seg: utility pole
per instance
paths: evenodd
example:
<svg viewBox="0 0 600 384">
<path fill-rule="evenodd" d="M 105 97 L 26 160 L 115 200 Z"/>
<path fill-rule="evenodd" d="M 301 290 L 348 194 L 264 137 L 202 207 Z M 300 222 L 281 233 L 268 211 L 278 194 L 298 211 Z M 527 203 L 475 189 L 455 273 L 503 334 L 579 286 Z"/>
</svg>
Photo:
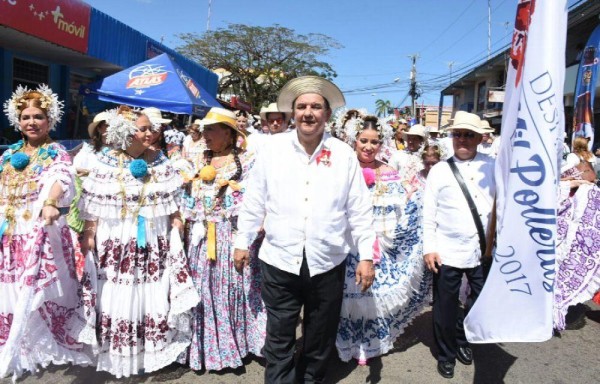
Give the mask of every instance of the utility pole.
<svg viewBox="0 0 600 384">
<path fill-rule="evenodd" d="M 208 3 L 208 11 L 207 24 L 207 28 L 206 26 L 207 31 L 210 31 L 210 24 L 211 12 L 211 8 L 212 0 L 209 0 Z"/>
<path fill-rule="evenodd" d="M 490 60 L 491 52 L 491 0 L 488 0 L 488 54 L 487 58 L 488 62 Z"/>
<path fill-rule="evenodd" d="M 411 84 L 409 93 L 411 97 L 412 116 L 416 118 L 416 112 L 415 101 L 418 97 L 416 75 L 416 61 L 420 56 L 417 54 L 407 56 L 412 60 L 412 67 L 410 75 Z"/>
<path fill-rule="evenodd" d="M 449 85 L 453 84 L 452 83 L 452 71 L 453 65 L 456 63 L 453 61 L 451 61 L 447 63 L 447 64 L 449 68 Z"/>
</svg>

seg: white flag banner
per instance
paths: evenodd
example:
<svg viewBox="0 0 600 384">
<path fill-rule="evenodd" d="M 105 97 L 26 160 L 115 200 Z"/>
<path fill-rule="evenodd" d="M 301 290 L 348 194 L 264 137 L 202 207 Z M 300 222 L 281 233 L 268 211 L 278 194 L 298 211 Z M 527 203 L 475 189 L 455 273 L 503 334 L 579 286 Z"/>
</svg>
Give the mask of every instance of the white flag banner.
<svg viewBox="0 0 600 384">
<path fill-rule="evenodd" d="M 555 276 L 555 258 L 557 191 L 564 124 L 563 95 L 567 17 L 567 0 L 519 0 L 512 41 L 503 112 L 501 145 L 496 162 L 495 174 L 497 187 L 497 245 L 491 270 L 483 290 L 465 320 L 465 331 L 468 340 L 473 343 L 524 342 L 545 341 L 552 337 L 553 284 Z"/>
</svg>

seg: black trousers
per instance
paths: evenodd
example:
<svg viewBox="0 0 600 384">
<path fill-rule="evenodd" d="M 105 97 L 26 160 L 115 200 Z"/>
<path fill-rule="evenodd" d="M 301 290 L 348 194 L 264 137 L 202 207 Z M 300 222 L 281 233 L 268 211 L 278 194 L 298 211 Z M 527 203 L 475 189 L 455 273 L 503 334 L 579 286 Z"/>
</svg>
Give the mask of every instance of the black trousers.
<svg viewBox="0 0 600 384">
<path fill-rule="evenodd" d="M 468 345 L 465 335 L 463 323 L 466 314 L 478 297 L 484 284 L 484 275 L 482 265 L 474 268 L 463 269 L 442 265 L 437 274 L 433 273 L 433 320 L 435 341 L 438 347 L 438 362 L 455 362 L 458 347 Z M 463 274 L 467 277 L 471 290 L 464 312 L 459 306 L 459 292 L 462 280 Z"/>
<path fill-rule="evenodd" d="M 284 271 L 260 261 L 262 276 L 262 297 L 267 310 L 267 334 L 263 352 L 267 362 L 265 372 L 265 383 L 271 384 L 314 383 L 321 383 L 324 378 L 331 353 L 335 350 L 335 343 L 343 294 L 345 262 L 325 273 L 310 277 L 306 259 L 304 257 L 299 276 Z M 303 344 L 302 353 L 295 365 L 294 358 L 296 339 L 296 330 L 302 305 L 304 306 L 303 329 Z"/>
</svg>

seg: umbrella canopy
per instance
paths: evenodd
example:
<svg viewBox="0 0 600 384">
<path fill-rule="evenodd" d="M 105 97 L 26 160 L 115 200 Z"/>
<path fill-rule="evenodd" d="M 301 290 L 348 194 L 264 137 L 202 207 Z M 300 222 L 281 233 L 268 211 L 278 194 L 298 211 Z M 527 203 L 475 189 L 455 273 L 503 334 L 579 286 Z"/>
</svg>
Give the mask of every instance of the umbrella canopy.
<svg viewBox="0 0 600 384">
<path fill-rule="evenodd" d="M 181 114 L 204 115 L 210 108 L 221 106 L 213 96 L 209 94 L 193 79 L 170 57 L 165 53 L 105 78 L 100 81 L 80 87 L 80 93 L 104 101 L 138 107 L 155 107 L 163 111 Z"/>
</svg>

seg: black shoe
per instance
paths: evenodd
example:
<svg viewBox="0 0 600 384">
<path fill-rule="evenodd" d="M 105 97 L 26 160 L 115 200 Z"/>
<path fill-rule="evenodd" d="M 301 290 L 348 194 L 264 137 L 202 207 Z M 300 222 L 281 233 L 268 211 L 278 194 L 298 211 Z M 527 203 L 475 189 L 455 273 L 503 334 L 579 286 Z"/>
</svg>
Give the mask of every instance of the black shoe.
<svg viewBox="0 0 600 384">
<path fill-rule="evenodd" d="M 473 356 L 471 348 L 468 346 L 463 346 L 458 348 L 457 355 L 457 359 L 463 364 L 467 365 L 471 365 L 473 361 Z"/>
<path fill-rule="evenodd" d="M 440 375 L 445 378 L 453 378 L 454 374 L 454 370 L 455 364 L 450 362 L 445 362 L 439 361 L 437 365 L 437 369 Z"/>
</svg>

